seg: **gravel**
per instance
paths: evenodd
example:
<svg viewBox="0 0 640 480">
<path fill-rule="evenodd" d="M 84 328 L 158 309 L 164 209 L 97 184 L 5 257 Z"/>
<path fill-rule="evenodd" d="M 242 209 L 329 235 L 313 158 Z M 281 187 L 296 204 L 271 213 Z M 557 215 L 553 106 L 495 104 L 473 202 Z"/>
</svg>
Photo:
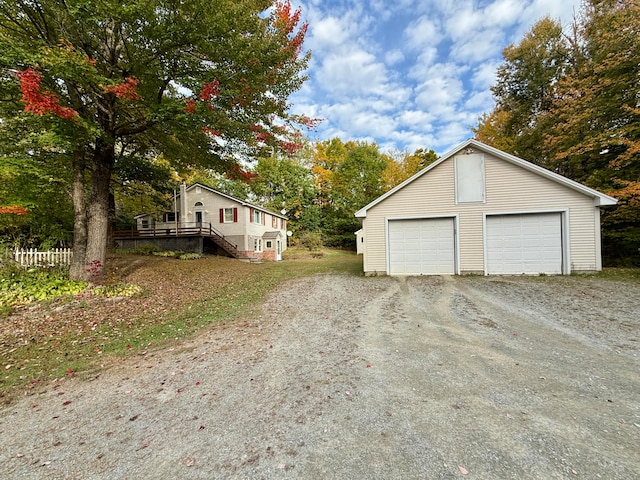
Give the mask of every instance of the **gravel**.
<svg viewBox="0 0 640 480">
<path fill-rule="evenodd" d="M 431 277 L 403 278 L 320 275 L 287 283 L 271 296 L 257 317 L 222 325 L 171 349 L 118 360 L 91 379 L 66 379 L 52 382 L 45 391 L 25 398 L 0 412 L 0 478 L 93 479 L 147 478 L 164 479 L 362 479 L 537 478 L 636 479 L 640 470 L 640 333 L 640 284 L 590 277 Z"/>
</svg>

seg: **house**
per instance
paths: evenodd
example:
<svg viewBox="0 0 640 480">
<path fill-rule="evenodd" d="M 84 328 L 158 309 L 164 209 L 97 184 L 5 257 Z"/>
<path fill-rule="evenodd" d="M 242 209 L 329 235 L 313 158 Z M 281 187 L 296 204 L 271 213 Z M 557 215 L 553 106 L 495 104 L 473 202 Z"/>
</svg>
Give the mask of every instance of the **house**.
<svg viewBox="0 0 640 480">
<path fill-rule="evenodd" d="M 471 139 L 454 148 L 432 164 L 355 213 L 363 225 L 358 240 L 362 237 L 363 264 L 365 274 L 409 275 L 450 274 L 566 274 L 601 270 L 600 207 L 617 204 L 615 199 L 536 165 Z"/>
<path fill-rule="evenodd" d="M 139 242 L 145 240 L 149 243 L 152 239 L 161 246 L 167 245 L 177 237 L 184 238 L 179 244 L 187 246 L 182 250 L 208 250 L 239 258 L 275 260 L 281 260 L 282 253 L 286 248 L 287 220 L 285 216 L 218 191 L 199 183 L 188 186 L 183 183 L 175 199 L 173 211 L 164 213 L 161 219 L 156 219 L 150 214 L 136 216 L 137 231 L 135 236 Z M 123 235 L 116 239 L 123 247 Z M 200 238 L 200 242 L 193 243 L 194 237 Z"/>
</svg>

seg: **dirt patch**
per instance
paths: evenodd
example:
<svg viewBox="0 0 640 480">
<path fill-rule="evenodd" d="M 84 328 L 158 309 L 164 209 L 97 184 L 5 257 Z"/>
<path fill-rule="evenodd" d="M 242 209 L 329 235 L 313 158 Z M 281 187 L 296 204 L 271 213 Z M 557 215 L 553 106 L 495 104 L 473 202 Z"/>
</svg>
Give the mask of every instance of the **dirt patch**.
<svg viewBox="0 0 640 480">
<path fill-rule="evenodd" d="M 219 327 L 172 349 L 127 359 L 90 381 L 68 379 L 51 383 L 47 390 L 3 410 L 0 419 L 0 478 L 333 478 L 486 478 L 585 478 L 634 479 L 640 469 L 640 408 L 639 349 L 640 289 L 636 283 L 572 277 L 526 278 L 444 277 L 392 278 L 321 275 L 288 283 L 270 297 L 257 317 Z"/>
</svg>

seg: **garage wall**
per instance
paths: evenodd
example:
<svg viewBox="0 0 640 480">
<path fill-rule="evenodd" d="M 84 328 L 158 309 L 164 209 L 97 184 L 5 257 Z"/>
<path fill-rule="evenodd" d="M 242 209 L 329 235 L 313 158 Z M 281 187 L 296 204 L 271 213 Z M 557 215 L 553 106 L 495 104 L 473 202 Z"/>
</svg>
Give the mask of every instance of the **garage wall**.
<svg viewBox="0 0 640 480">
<path fill-rule="evenodd" d="M 364 272 L 369 273 L 386 273 L 386 236 L 385 227 L 387 218 L 415 218 L 439 215 L 458 215 L 459 260 L 461 273 L 484 273 L 484 261 L 483 217 L 485 213 L 496 213 L 548 211 L 569 211 L 570 262 L 572 271 L 597 270 L 599 265 L 596 242 L 600 235 L 597 209 L 590 197 L 506 161 L 485 154 L 486 203 L 455 204 L 454 157 L 448 159 L 367 211 L 367 215 L 363 222 L 363 229 L 366 241 L 364 256 Z"/>
</svg>

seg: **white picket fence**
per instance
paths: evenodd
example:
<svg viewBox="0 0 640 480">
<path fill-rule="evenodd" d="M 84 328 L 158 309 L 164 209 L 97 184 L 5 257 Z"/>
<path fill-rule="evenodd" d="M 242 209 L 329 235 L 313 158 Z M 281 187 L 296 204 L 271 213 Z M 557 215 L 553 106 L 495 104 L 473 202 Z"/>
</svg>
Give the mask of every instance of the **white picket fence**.
<svg viewBox="0 0 640 480">
<path fill-rule="evenodd" d="M 24 267 L 35 267 L 58 266 L 66 266 L 71 264 L 72 254 L 72 248 L 60 248 L 47 251 L 39 251 L 36 249 L 27 249 L 15 250 L 14 255 L 14 260 L 20 265 Z"/>
</svg>

